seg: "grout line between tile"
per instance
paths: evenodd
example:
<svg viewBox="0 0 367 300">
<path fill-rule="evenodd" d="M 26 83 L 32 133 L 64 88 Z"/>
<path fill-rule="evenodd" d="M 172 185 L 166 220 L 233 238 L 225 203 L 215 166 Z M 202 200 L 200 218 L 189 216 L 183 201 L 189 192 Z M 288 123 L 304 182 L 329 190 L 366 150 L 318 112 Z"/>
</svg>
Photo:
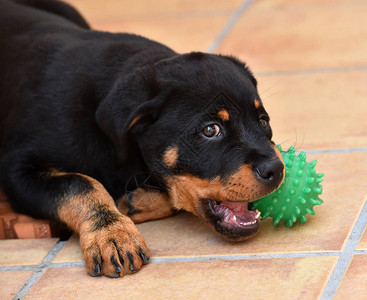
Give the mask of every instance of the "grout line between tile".
<svg viewBox="0 0 367 300">
<path fill-rule="evenodd" d="M 61 263 L 54 263 L 50 264 L 49 268 L 54 268 L 71 267 L 76 267 L 85 266 L 85 262 L 63 262 Z"/>
<path fill-rule="evenodd" d="M 361 148 L 341 148 L 329 149 L 311 150 L 306 150 L 304 151 L 308 154 L 321 154 L 346 153 L 356 153 L 367 152 L 367 148 L 363 147 Z"/>
<path fill-rule="evenodd" d="M 255 0 L 245 0 L 243 4 L 233 13 L 230 19 L 209 47 L 207 51 L 209 53 L 213 53 L 228 34 L 233 27 L 242 15 L 246 12 L 249 7 Z"/>
<path fill-rule="evenodd" d="M 213 261 L 222 260 L 240 260 L 261 259 L 284 258 L 294 258 L 315 257 L 336 256 L 340 256 L 341 252 L 335 251 L 329 252 L 307 252 L 285 253 L 254 254 L 224 255 L 187 256 L 165 257 L 155 257 L 151 258 L 150 263 L 160 263 L 183 262 Z M 61 262 L 57 263 L 52 263 L 48 264 L 48 267 L 51 268 L 74 267 L 85 266 L 85 262 Z M 31 266 L 11 266 L 7 267 L 3 267 L 0 271 L 25 270 L 29 270 Z M 39 266 L 32 266 L 32 270 L 37 269 Z"/>
<path fill-rule="evenodd" d="M 34 271 L 38 269 L 38 265 L 19 265 L 17 266 L 0 266 L 0 272 L 5 271 Z"/>
<path fill-rule="evenodd" d="M 332 256 L 339 256 L 341 252 L 309 252 L 303 253 L 290 253 L 256 254 L 230 255 L 208 256 L 183 257 L 156 258 L 154 259 L 153 263 L 164 262 L 192 262 L 201 261 L 222 260 L 238 260 L 261 259 L 268 259 L 291 258 L 304 258 L 309 257 Z"/>
<path fill-rule="evenodd" d="M 58 241 L 50 250 L 39 265 L 38 265 L 36 269 L 24 284 L 20 290 L 18 292 L 12 299 L 15 300 L 22 299 L 29 291 L 33 286 L 46 271 L 49 266 L 54 258 L 56 257 L 59 252 L 66 243 L 68 241 Z"/>
<path fill-rule="evenodd" d="M 366 255 L 367 254 L 367 250 L 356 250 L 354 254 L 357 255 Z"/>
<path fill-rule="evenodd" d="M 255 72 L 256 77 L 257 76 L 261 76 L 265 77 L 270 76 L 277 76 L 298 75 L 306 74 L 325 73 L 337 73 L 346 72 L 363 71 L 367 71 L 367 65 L 361 65 L 361 66 L 339 67 L 322 68 L 306 69 L 285 70 L 257 72 Z"/>
<path fill-rule="evenodd" d="M 364 231 L 367 221 L 367 199 L 366 197 L 363 207 L 355 224 L 343 251 L 340 256 L 329 279 L 320 300 L 332 299 L 333 298 L 341 282 L 344 275 L 347 270 L 353 256 L 356 253 L 355 250 L 362 235 Z"/>
<path fill-rule="evenodd" d="M 298 258 L 315 257 L 338 256 L 340 255 L 340 252 L 311 252 L 303 253 L 285 253 L 263 254 L 254 254 L 232 255 L 205 256 L 199 256 L 177 257 L 172 257 L 152 258 L 150 263 L 161 263 L 184 262 L 191 262 L 212 261 L 217 261 L 238 260 L 242 260 L 265 259 L 269 259 L 292 258 Z"/>
</svg>

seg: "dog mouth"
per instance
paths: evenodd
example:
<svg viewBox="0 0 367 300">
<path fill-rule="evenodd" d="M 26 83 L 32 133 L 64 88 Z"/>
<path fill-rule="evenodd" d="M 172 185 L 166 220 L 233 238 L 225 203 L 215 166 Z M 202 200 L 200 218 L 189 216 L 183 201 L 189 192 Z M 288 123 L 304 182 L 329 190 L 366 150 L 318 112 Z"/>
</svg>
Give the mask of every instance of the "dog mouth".
<svg viewBox="0 0 367 300">
<path fill-rule="evenodd" d="M 212 225 L 214 225 L 216 231 L 230 240 L 240 241 L 248 238 L 255 234 L 258 230 L 260 213 L 256 210 L 250 210 L 248 206 L 249 202 L 220 202 L 209 199 L 207 200 L 207 218 Z"/>
</svg>

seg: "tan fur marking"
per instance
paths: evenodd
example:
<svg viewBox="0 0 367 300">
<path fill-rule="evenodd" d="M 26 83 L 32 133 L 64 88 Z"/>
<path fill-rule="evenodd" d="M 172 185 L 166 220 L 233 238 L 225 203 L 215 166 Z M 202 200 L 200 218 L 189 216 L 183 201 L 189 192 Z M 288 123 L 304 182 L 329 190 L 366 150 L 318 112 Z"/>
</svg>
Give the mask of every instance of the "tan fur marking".
<svg viewBox="0 0 367 300">
<path fill-rule="evenodd" d="M 170 167 L 174 167 L 176 165 L 178 157 L 178 148 L 176 147 L 171 147 L 167 148 L 163 155 L 163 161 L 166 165 L 166 166 Z"/>
<path fill-rule="evenodd" d="M 80 232 L 82 230 L 86 230 L 88 226 L 91 226 L 90 222 L 86 221 L 90 212 L 91 205 L 101 204 L 106 206 L 112 211 L 116 213 L 117 209 L 112 198 L 102 185 L 96 180 L 84 175 L 78 174 L 82 177 L 86 178 L 93 186 L 93 191 L 87 195 L 76 195 L 69 198 L 63 200 L 61 205 L 58 210 L 58 217 L 76 232 Z M 55 173 L 51 176 L 61 176 L 66 173 L 58 172 L 60 173 Z"/>
<path fill-rule="evenodd" d="M 131 219 L 121 214 L 118 210 L 112 198 L 102 185 L 96 180 L 90 177 L 80 174 L 73 174 L 83 177 L 89 181 L 93 188 L 89 193 L 81 195 L 74 195 L 61 199 L 60 206 L 57 213 L 60 220 L 64 222 L 80 236 L 80 245 L 85 259 L 87 272 L 93 276 L 105 275 L 111 277 L 121 276 L 133 273 L 141 268 L 144 263 L 139 255 L 140 248 L 148 259 L 150 252 L 145 243 L 144 239 L 138 231 Z M 62 176 L 64 173 L 53 170 L 48 174 L 51 176 Z M 128 255 L 129 252 L 133 260 L 133 269 L 132 269 Z M 100 265 L 99 274 L 96 268 L 96 262 Z M 107 223 L 109 216 L 113 222 Z M 118 273 L 116 266 L 121 270 Z M 111 263 L 113 259 L 115 263 Z"/>
<path fill-rule="evenodd" d="M 259 109 L 260 105 L 260 101 L 256 99 L 254 101 L 255 108 L 258 109 Z"/>
<path fill-rule="evenodd" d="M 212 180 L 201 179 L 190 175 L 180 175 L 165 179 L 169 187 L 170 196 L 173 206 L 177 209 L 184 209 L 196 215 L 201 215 L 200 207 L 201 205 L 200 199 L 213 199 L 217 201 L 253 201 L 267 194 L 266 188 L 256 179 L 250 165 L 243 164 L 237 172 L 230 176 L 228 180 L 224 182 L 219 178 L 215 178 Z"/>
<path fill-rule="evenodd" d="M 225 121 L 229 121 L 230 117 L 230 116 L 227 110 L 223 109 L 221 109 L 217 114 L 219 117 L 220 118 L 225 122 Z"/>
<path fill-rule="evenodd" d="M 135 117 L 129 125 L 128 130 L 129 130 L 138 122 L 141 117 L 140 115 L 139 115 Z"/>
<path fill-rule="evenodd" d="M 135 224 L 143 222 L 162 218 L 170 216 L 174 213 L 173 208 L 167 194 L 155 191 L 149 191 L 139 188 L 133 194 L 132 202 L 132 206 L 137 212 L 129 216 Z M 120 212 L 126 215 L 129 209 L 126 205 L 126 194 L 121 200 L 118 206 Z"/>
<path fill-rule="evenodd" d="M 56 177 L 66 175 L 69 173 L 63 172 L 62 172 L 54 168 L 49 168 L 46 173 L 46 176 L 51 177 Z"/>
</svg>

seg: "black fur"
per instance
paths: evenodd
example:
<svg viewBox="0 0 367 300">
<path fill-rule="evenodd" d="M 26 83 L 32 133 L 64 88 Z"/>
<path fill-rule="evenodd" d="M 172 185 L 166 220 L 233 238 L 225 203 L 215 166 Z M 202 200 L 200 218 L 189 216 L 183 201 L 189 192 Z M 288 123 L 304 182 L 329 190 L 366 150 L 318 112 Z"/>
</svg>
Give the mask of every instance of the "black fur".
<svg viewBox="0 0 367 300">
<path fill-rule="evenodd" d="M 89 230 L 93 232 L 93 231 L 97 231 L 101 229 L 101 228 L 105 228 L 117 222 L 118 220 L 118 214 L 115 212 L 110 210 L 106 205 L 100 204 L 91 204 L 94 206 L 90 208 L 90 212 L 92 212 L 92 214 L 87 216 L 87 219 L 92 221 L 92 225 L 93 224 Z"/>
<path fill-rule="evenodd" d="M 51 169 L 67 172 L 85 174 L 101 182 L 116 201 L 129 189 L 128 184 L 130 179 L 137 174 L 149 174 L 149 184 L 165 191 L 164 176 L 188 173 L 201 178 L 210 179 L 220 176 L 224 178 L 234 172 L 244 163 L 253 165 L 254 171 L 258 165 L 274 158 L 274 151 L 270 143 L 272 135 L 270 126 L 264 128 L 258 123 L 261 117 L 269 119 L 262 105 L 257 111 L 253 104 L 254 99 L 260 99 L 256 86 L 257 82 L 245 64 L 232 57 L 200 53 L 178 54 L 164 45 L 133 34 L 114 34 L 90 30 L 86 21 L 72 8 L 58 1 L 0 0 L 0 184 L 16 210 L 36 217 L 53 218 L 58 205 L 56 196 L 67 192 L 73 184 L 88 191 L 88 184 L 75 175 L 50 178 L 44 175 Z M 162 152 L 173 143 L 181 150 L 179 160 L 173 168 L 168 168 L 162 161 Z M 203 128 L 213 121 L 221 125 L 224 135 L 211 140 L 201 134 Z M 218 108 L 226 108 L 231 116 L 230 125 L 225 125 L 215 113 Z M 113 221 L 108 214 L 101 213 L 101 221 L 98 226 Z M 130 126 L 137 116 L 139 121 Z"/>
</svg>

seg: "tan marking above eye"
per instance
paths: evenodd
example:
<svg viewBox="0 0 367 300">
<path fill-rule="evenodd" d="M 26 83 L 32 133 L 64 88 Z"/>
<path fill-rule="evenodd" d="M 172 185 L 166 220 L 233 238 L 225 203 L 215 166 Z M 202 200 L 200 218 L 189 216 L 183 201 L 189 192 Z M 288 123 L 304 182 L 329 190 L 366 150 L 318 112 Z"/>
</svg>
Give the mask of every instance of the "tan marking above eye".
<svg viewBox="0 0 367 300">
<path fill-rule="evenodd" d="M 260 105 L 260 101 L 256 99 L 254 101 L 255 108 L 258 109 L 259 109 Z"/>
<path fill-rule="evenodd" d="M 230 116 L 227 110 L 223 109 L 221 109 L 217 114 L 221 120 L 222 119 L 224 121 L 229 121 L 230 117 Z"/>
<path fill-rule="evenodd" d="M 137 116 L 133 119 L 129 125 L 128 130 L 129 130 L 137 123 L 141 116 L 139 115 Z"/>
<path fill-rule="evenodd" d="M 163 155 L 163 162 L 164 162 L 166 166 L 170 167 L 174 167 L 176 165 L 178 157 L 178 148 L 174 146 L 175 147 L 170 147 L 166 149 Z"/>
</svg>

